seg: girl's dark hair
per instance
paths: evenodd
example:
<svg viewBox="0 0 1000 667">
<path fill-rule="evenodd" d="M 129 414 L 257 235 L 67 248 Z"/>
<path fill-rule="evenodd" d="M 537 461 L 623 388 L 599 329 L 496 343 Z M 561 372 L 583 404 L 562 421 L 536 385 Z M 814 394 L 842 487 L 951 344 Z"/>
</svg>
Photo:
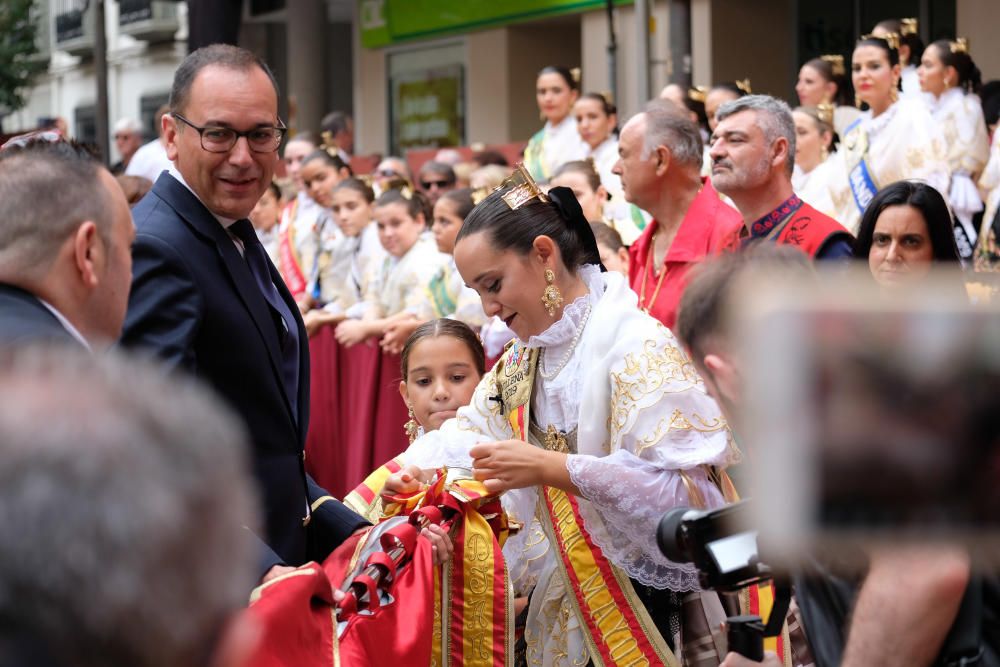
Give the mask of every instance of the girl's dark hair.
<svg viewBox="0 0 1000 667">
<path fill-rule="evenodd" d="M 353 176 L 353 172 L 348 164 L 345 163 L 337 154 L 329 152 L 325 149 L 320 148 L 310 153 L 302 160 L 302 166 L 315 160 L 321 160 L 327 165 L 333 168 L 339 173 L 343 170 L 346 169 L 349 176 Z"/>
<path fill-rule="evenodd" d="M 454 338 L 465 344 L 471 354 L 480 377 L 485 374 L 485 354 L 483 345 L 476 333 L 466 324 L 458 320 L 446 318 L 441 318 L 424 323 L 414 330 L 405 343 L 401 352 L 401 372 L 403 381 L 407 381 L 409 357 L 413 349 L 421 340 L 445 336 Z"/>
<path fill-rule="evenodd" d="M 405 194 L 403 189 L 392 189 L 382 193 L 374 203 L 375 207 L 379 207 L 397 203 L 403 204 L 409 216 L 416 219 L 418 215 L 423 215 L 424 223 L 429 225 L 432 219 L 433 213 L 429 199 L 421 192 L 405 188 Z"/>
<path fill-rule="evenodd" d="M 899 54 L 898 50 L 892 47 L 886 39 L 876 37 L 869 35 L 858 40 L 854 48 L 865 46 L 874 46 L 885 51 L 891 67 L 900 64 Z"/>
<path fill-rule="evenodd" d="M 613 252 L 617 252 L 621 248 L 626 247 L 618 231 L 606 223 L 597 221 L 591 221 L 590 225 L 598 242 L 605 246 Z"/>
<path fill-rule="evenodd" d="M 332 192 L 336 192 L 339 190 L 352 190 L 358 193 L 370 204 L 374 203 L 375 196 L 371 187 L 364 181 L 355 177 L 350 177 L 341 181 L 333 188 Z"/>
<path fill-rule="evenodd" d="M 468 236 L 481 232 L 487 233 L 490 244 L 498 251 L 512 250 L 521 255 L 529 254 L 536 238 L 543 235 L 552 239 L 559 248 L 564 265 L 574 273 L 579 266 L 586 264 L 600 265 L 600 259 L 589 223 L 584 219 L 578 203 L 568 188 L 557 187 L 550 190 L 550 201 L 544 202 L 535 198 L 512 210 L 502 197 L 505 189 L 495 190 L 475 207 L 466 219 L 456 238 L 456 243 Z M 571 219 L 561 211 L 575 205 L 575 214 Z M 554 198 L 572 200 L 564 205 L 557 204 Z"/>
<path fill-rule="evenodd" d="M 818 73 L 825 81 L 835 83 L 837 91 L 832 102 L 835 106 L 846 106 L 852 104 L 851 95 L 852 94 L 850 81 L 845 72 L 839 75 L 835 73 L 833 64 L 829 61 L 821 57 L 814 58 L 806 62 L 802 67 L 809 67 Z"/>
<path fill-rule="evenodd" d="M 600 176 L 594 167 L 594 163 L 590 160 L 574 160 L 563 164 L 557 168 L 550 178 L 550 181 L 566 173 L 578 173 L 584 175 L 592 190 L 596 192 L 601 185 Z"/>
<path fill-rule="evenodd" d="M 945 67 L 954 67 L 958 75 L 957 85 L 962 87 L 966 92 L 979 93 L 982 87 L 982 80 L 981 73 L 968 52 L 963 50 L 953 50 L 954 42 L 945 39 L 933 42 L 930 46 L 936 47 L 940 60 Z"/>
<path fill-rule="evenodd" d="M 566 83 L 570 90 L 579 90 L 579 83 L 571 70 L 565 67 L 556 65 L 551 65 L 545 67 L 539 71 L 537 77 L 540 77 L 545 74 L 552 74 L 552 73 L 560 75 Z"/>
<path fill-rule="evenodd" d="M 469 214 L 475 206 L 472 196 L 474 191 L 470 188 L 461 188 L 456 190 L 452 190 L 444 193 L 439 200 L 446 199 L 456 205 L 457 209 L 456 213 L 463 221 Z"/>
<path fill-rule="evenodd" d="M 854 248 L 854 257 L 860 260 L 867 260 L 872 246 L 875 226 L 883 211 L 890 206 L 907 205 L 919 210 L 926 224 L 931 242 L 934 261 L 959 263 L 960 259 L 955 240 L 952 219 L 945 201 L 936 189 L 924 183 L 909 181 L 900 181 L 891 184 L 879 191 L 871 201 L 863 214 Z"/>
<path fill-rule="evenodd" d="M 703 97 L 699 100 L 692 97 L 692 90 L 687 88 L 683 97 L 683 102 L 686 109 L 696 114 L 698 119 L 697 122 L 701 128 L 707 130 L 708 126 L 708 120 Z"/>
<path fill-rule="evenodd" d="M 608 116 L 617 114 L 617 109 L 615 105 L 608 101 L 607 97 L 604 94 L 595 92 L 589 92 L 580 96 L 580 100 L 588 99 L 598 102 L 601 106 L 603 113 Z"/>
<path fill-rule="evenodd" d="M 876 24 L 875 29 L 881 29 L 887 32 L 896 34 L 900 36 L 900 44 L 909 47 L 910 53 L 908 65 L 918 65 L 926 48 L 919 34 L 915 32 L 909 32 L 904 35 L 903 24 L 900 19 L 887 19 Z"/>
</svg>

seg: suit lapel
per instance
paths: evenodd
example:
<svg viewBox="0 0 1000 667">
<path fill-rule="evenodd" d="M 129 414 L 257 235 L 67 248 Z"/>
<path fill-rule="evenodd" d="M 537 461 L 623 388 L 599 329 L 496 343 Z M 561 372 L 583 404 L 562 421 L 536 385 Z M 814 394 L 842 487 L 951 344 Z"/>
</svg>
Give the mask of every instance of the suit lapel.
<svg viewBox="0 0 1000 667">
<path fill-rule="evenodd" d="M 250 314 L 260 335 L 265 342 L 273 373 L 285 399 L 286 408 L 291 416 L 291 405 L 283 377 L 280 343 L 270 308 L 252 275 L 248 265 L 239 252 L 231 236 L 193 193 L 169 174 L 162 174 L 156 183 L 153 191 L 177 212 L 186 223 L 200 235 L 210 240 L 215 246 L 242 302 Z M 272 273 L 272 278 L 281 293 L 288 294 L 279 276 L 276 281 Z M 299 312 L 293 301 L 291 308 L 294 315 Z M 302 381 L 300 376 L 300 398 Z"/>
</svg>

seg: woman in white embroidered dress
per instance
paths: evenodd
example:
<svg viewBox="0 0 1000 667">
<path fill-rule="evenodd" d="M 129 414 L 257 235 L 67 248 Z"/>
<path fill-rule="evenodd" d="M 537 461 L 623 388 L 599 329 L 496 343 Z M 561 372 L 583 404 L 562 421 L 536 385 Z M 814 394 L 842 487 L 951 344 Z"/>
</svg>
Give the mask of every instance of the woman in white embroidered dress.
<svg viewBox="0 0 1000 667">
<path fill-rule="evenodd" d="M 833 108 L 799 107 L 792 111 L 796 134 L 795 153 L 795 164 L 792 176 L 792 185 L 795 193 L 804 201 L 826 215 L 833 216 L 837 213 L 830 194 L 831 171 L 835 167 L 832 159 L 833 151 L 834 132 L 829 112 Z"/>
<path fill-rule="evenodd" d="M 619 274 L 601 272 L 594 236 L 569 188 L 554 187 L 544 199 L 530 183 L 508 184 L 485 199 L 466 219 L 454 251 L 458 267 L 467 283 L 480 294 L 486 313 L 503 319 L 518 338 L 477 388 L 471 403 L 438 430 L 417 440 L 406 453 L 408 475 L 445 465 L 472 468 L 491 490 L 504 491 L 503 502 L 511 517 L 527 527 L 504 545 L 516 593 L 531 592 L 525 631 L 528 664 L 616 664 L 601 655 L 602 648 L 568 582 L 567 567 L 546 510 L 547 488 L 570 493 L 594 545 L 596 562 L 614 567 L 625 594 L 641 601 L 636 612 L 659 656 L 650 662 L 676 665 L 684 642 L 680 611 L 681 594 L 699 589 L 694 568 L 665 560 L 654 543 L 657 523 L 665 510 L 677 506 L 718 506 L 725 501 L 711 474 L 739 457 L 723 417 L 671 332 L 637 308 L 635 295 Z M 516 412 L 520 389 L 531 395 L 522 401 L 532 430 L 527 442 L 518 439 L 509 417 Z M 539 523 L 545 526 L 547 541 L 539 543 Z M 395 491 L 403 490 L 398 479 L 391 482 Z"/>
<path fill-rule="evenodd" d="M 918 71 L 921 89 L 929 95 L 929 105 L 934 122 L 942 131 L 946 147 L 950 181 L 946 198 L 957 220 L 955 235 L 960 255 L 964 259 L 971 258 L 977 239 L 977 231 L 973 224 L 973 216 L 984 208 L 975 183 L 983 172 L 989 158 L 990 146 L 986 125 L 978 93 L 981 86 L 981 74 L 968 52 L 965 40 L 939 40 L 928 46 L 924 51 Z"/>
<path fill-rule="evenodd" d="M 847 79 L 843 56 L 839 55 L 824 55 L 806 62 L 800 69 L 795 89 L 801 106 L 817 107 L 830 104 L 833 108 L 832 124 L 835 131 L 842 136 L 850 125 L 861 115 L 860 110 L 850 105 L 850 87 Z"/>
<path fill-rule="evenodd" d="M 589 148 L 578 133 L 576 119 L 572 112 L 579 95 L 579 71 L 559 66 L 547 66 L 539 72 L 536 83 L 536 98 L 542 119 L 546 121 L 544 127 L 531 137 L 524 151 L 524 163 L 532 177 L 539 181 L 547 181 L 558 167 L 565 162 L 582 159 L 588 154 Z"/>
<path fill-rule="evenodd" d="M 925 104 L 920 100 L 899 99 L 900 66 L 897 39 L 893 34 L 887 38 L 865 37 L 858 41 L 852 57 L 852 80 L 857 96 L 870 107 L 844 134 L 837 153 L 831 192 L 837 211 L 835 218 L 852 232 L 856 233 L 862 212 L 879 189 L 890 183 L 901 180 L 923 180 L 943 194 L 947 193 L 948 175 L 944 142 Z"/>
</svg>

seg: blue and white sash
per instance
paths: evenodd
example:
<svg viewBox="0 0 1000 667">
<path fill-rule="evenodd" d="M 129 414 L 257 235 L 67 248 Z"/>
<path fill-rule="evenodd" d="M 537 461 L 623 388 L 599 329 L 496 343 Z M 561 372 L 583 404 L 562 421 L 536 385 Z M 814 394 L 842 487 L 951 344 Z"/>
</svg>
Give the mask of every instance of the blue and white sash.
<svg viewBox="0 0 1000 667">
<path fill-rule="evenodd" d="M 858 119 L 848 127 L 845 133 L 847 148 L 847 157 L 849 169 L 848 176 L 849 183 L 854 199 L 859 211 L 863 214 L 878 190 L 866 160 L 869 146 L 866 133 L 858 126 L 863 119 Z M 858 137 L 850 137 L 857 128 Z M 849 164 L 856 159 L 855 165 Z"/>
</svg>

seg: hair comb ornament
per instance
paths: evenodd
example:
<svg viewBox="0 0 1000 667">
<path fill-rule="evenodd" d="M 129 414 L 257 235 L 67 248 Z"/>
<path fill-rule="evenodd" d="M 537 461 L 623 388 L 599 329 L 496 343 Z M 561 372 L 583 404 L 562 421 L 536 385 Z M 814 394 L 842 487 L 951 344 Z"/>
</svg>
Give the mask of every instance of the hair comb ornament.
<svg viewBox="0 0 1000 667">
<path fill-rule="evenodd" d="M 513 173 L 502 182 L 497 190 L 507 190 L 500 196 L 512 211 L 517 209 L 532 199 L 538 198 L 541 202 L 546 203 L 550 201 L 546 194 L 542 191 L 525 168 L 523 162 L 519 162 L 515 167 Z"/>
<path fill-rule="evenodd" d="M 843 54 L 827 54 L 819 56 L 821 60 L 830 64 L 833 75 L 839 77 L 845 76 L 846 72 Z"/>
<path fill-rule="evenodd" d="M 704 104 L 708 91 L 708 87 L 704 86 L 697 86 L 688 89 L 688 98 L 696 102 Z"/>
<path fill-rule="evenodd" d="M 834 107 L 832 104 L 824 102 L 817 105 L 817 114 L 820 120 L 828 125 L 832 126 L 834 118 Z"/>
<path fill-rule="evenodd" d="M 610 91 L 601 91 L 599 94 L 603 97 L 607 105 L 614 106 L 615 103 L 613 93 Z"/>
<path fill-rule="evenodd" d="M 891 49 L 898 51 L 900 44 L 900 35 L 895 32 L 890 32 L 881 37 L 880 37 L 870 33 L 861 36 L 861 41 L 872 39 L 879 39 L 886 42 Z"/>
<path fill-rule="evenodd" d="M 900 32 L 902 36 L 915 35 L 918 33 L 918 19 L 914 17 L 912 18 L 907 18 L 901 19 L 900 24 L 901 22 Z"/>
<path fill-rule="evenodd" d="M 573 80 L 579 86 L 581 79 L 581 67 L 575 67 L 570 69 L 570 73 Z"/>
<path fill-rule="evenodd" d="M 736 87 L 748 95 L 752 94 L 752 90 L 751 83 L 749 78 L 743 78 L 745 79 L 734 81 Z"/>
<path fill-rule="evenodd" d="M 950 43 L 950 49 L 951 53 L 955 54 L 960 53 L 969 54 L 968 46 L 968 42 L 967 38 L 959 37 Z"/>
<path fill-rule="evenodd" d="M 480 203 L 490 194 L 490 190 L 487 188 L 479 188 L 472 191 L 471 195 L 470 195 L 474 205 L 478 205 Z"/>
</svg>

